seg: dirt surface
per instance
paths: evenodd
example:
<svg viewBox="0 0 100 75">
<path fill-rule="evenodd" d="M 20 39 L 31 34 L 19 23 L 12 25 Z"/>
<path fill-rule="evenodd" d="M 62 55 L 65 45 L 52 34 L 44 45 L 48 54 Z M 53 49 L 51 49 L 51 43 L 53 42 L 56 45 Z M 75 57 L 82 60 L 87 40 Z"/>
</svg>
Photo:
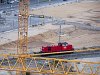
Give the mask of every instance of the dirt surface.
<svg viewBox="0 0 100 75">
<path fill-rule="evenodd" d="M 61 42 L 65 42 L 64 41 L 68 42 L 68 43 L 73 45 L 75 49 L 76 48 L 89 47 L 95 46 L 99 46 L 100 44 L 99 40 L 100 42 L 100 31 L 85 30 L 83 30 L 79 28 L 78 27 L 75 31 L 74 25 L 73 27 L 65 28 L 62 29 L 62 31 L 64 34 L 61 38 Z M 58 43 L 58 33 L 57 35 L 58 29 L 55 30 L 54 30 L 50 31 L 52 30 L 43 33 L 41 34 L 36 35 L 32 37 L 29 37 L 29 42 L 28 40 L 29 46 L 28 46 L 29 48 L 29 52 L 34 52 L 32 51 L 36 52 L 40 51 L 41 47 L 44 46 L 56 44 Z M 16 50 L 17 46 L 17 42 L 15 40 L 14 42 L 8 43 L 1 46 L 0 47 L 2 49 L 6 49 L 4 48 L 9 49 L 11 48 L 12 50 Z"/>
<path fill-rule="evenodd" d="M 62 19 L 62 18 L 67 21 L 88 23 L 92 24 L 90 26 L 91 29 L 91 26 L 100 27 L 100 19 L 99 21 L 100 17 L 99 15 L 100 13 L 100 2 L 85 2 L 87 1 L 79 3 L 67 4 L 63 5 L 54 7 L 49 7 L 42 9 L 34 11 L 35 14 L 42 14 L 39 12 L 43 12 L 45 11 L 44 15 L 56 17 L 58 18 L 58 17 Z M 76 26 L 76 30 L 74 26 L 66 27 L 68 26 L 64 27 L 62 25 L 62 31 L 64 34 L 61 38 L 62 43 L 64 41 L 65 41 L 73 45 L 75 49 L 76 48 L 89 47 L 96 46 L 100 46 L 100 31 L 87 29 L 82 29 L 82 26 L 81 28 L 77 27 Z M 33 52 L 34 50 L 34 52 L 42 50 L 40 48 L 43 46 L 54 44 L 57 44 L 58 42 L 58 34 L 57 34 L 59 30 L 59 26 L 55 26 L 51 24 L 47 25 L 46 25 L 39 27 L 34 28 L 36 29 L 35 31 L 31 30 L 30 34 L 35 32 L 40 31 L 38 34 L 29 36 L 29 42 L 28 40 L 29 44 L 28 46 L 29 48 L 29 52 Z M 1 45 L 0 48 L 2 50 L 16 50 L 17 48 L 17 42 L 16 40 L 18 39 L 14 39 L 13 41 L 8 42 Z M 40 30 L 40 29 L 45 30 L 42 34 Z M 61 13 L 56 13 L 59 12 Z"/>
<path fill-rule="evenodd" d="M 42 9 L 34 11 L 34 14 L 38 14 L 40 15 L 42 11 L 42 15 L 51 16 L 63 19 L 67 21 L 77 22 L 81 22 L 90 23 L 90 29 L 92 25 L 96 27 L 100 27 L 100 1 L 98 2 L 87 2 L 87 0 L 85 2 L 79 3 L 69 4 L 53 7 L 49 7 Z M 76 30 L 74 26 L 67 27 L 63 27 L 62 30 L 62 31 L 64 34 L 61 38 L 62 43 L 64 41 L 65 41 L 74 46 L 74 48 L 78 48 L 91 47 L 100 46 L 100 31 L 87 29 L 80 27 L 76 27 Z M 28 45 L 28 49 L 29 53 L 37 52 L 40 51 L 42 46 L 57 44 L 58 42 L 58 34 L 57 34 L 59 30 L 59 25 L 58 27 L 51 24 L 40 27 L 37 27 L 29 29 L 29 34 L 32 34 L 30 35 L 29 36 Z M 17 36 L 17 31 L 12 31 L 10 32 L 0 33 L 0 54 L 6 54 L 13 53 L 15 54 L 17 50 L 17 43 L 18 45 Z M 2 72 L 0 69 L 0 75 L 9 75 L 12 74 L 8 72 L 3 70 Z M 98 61 L 96 60 L 100 58 L 95 58 L 91 60 L 95 61 Z M 90 59 L 81 59 L 79 60 L 84 60 L 89 61 Z M 12 73 L 13 75 L 16 73 Z M 40 74 L 35 74 L 38 75 Z M 33 13 L 32 11 L 31 13 Z M 36 34 L 33 34 L 34 33 Z"/>
</svg>

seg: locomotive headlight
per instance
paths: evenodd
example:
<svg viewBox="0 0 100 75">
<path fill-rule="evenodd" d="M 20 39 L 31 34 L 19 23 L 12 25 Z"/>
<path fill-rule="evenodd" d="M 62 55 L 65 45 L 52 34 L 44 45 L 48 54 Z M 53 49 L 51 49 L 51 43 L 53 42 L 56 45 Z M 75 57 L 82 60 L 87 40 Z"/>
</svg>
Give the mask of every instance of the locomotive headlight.
<svg viewBox="0 0 100 75">
<path fill-rule="evenodd" d="M 63 47 L 66 48 L 66 47 L 67 46 Z"/>
</svg>

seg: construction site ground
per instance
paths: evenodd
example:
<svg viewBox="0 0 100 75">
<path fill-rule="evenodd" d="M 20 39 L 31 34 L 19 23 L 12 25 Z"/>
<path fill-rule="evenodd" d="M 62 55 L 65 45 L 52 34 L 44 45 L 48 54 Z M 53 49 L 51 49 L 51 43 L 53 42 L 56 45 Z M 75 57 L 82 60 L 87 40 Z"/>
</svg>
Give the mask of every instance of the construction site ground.
<svg viewBox="0 0 100 75">
<path fill-rule="evenodd" d="M 74 25 L 74 23 L 71 25 L 62 25 L 62 32 L 64 33 L 61 38 L 62 43 L 64 41 L 65 41 L 73 45 L 75 49 L 76 48 L 94 47 L 99 47 L 100 45 L 100 12 L 100 1 L 91 1 L 87 0 L 89 1 L 83 1 L 80 3 L 76 3 L 60 5 L 52 7 L 48 7 L 41 9 L 32 11 L 31 13 L 38 14 L 40 15 L 42 11 L 42 15 L 50 16 L 62 19 L 67 21 L 70 22 L 80 23 L 80 25 L 79 26 Z M 50 23 L 40 26 L 32 27 L 31 25 L 29 28 L 29 39 L 28 44 L 29 42 L 28 48 L 29 51 L 27 52 L 31 53 L 40 51 L 42 46 L 51 45 L 57 44 L 58 43 L 58 39 L 59 25 L 52 25 L 52 23 Z M 17 29 L 13 30 L 12 30 L 0 33 L 0 51 L 1 55 L 3 52 L 4 54 L 11 53 L 15 54 L 17 51 L 18 33 Z M 0 75 L 12 75 L 10 74 L 14 75 L 15 73 L 14 74 L 6 71 L 1 71 L 0 69 Z M 84 59 L 82 60 L 100 61 L 99 59 L 100 57 L 91 59 Z M 87 25 L 83 26 L 81 24 L 85 24 Z M 78 59 L 81 60 L 83 59 Z M 35 74 L 38 75 L 40 74 Z"/>
<path fill-rule="evenodd" d="M 75 49 L 76 48 L 80 48 L 89 47 L 99 46 L 100 44 L 100 29 L 89 29 L 92 27 L 100 27 L 99 22 L 100 24 L 100 15 L 99 17 L 100 11 L 100 6 L 99 1 L 93 2 L 95 1 L 91 2 L 85 1 L 86 2 L 76 3 L 60 5 L 55 7 L 49 7 L 41 9 L 37 11 L 34 10 L 34 13 L 39 14 L 37 13 L 42 14 L 38 12 L 41 11 L 47 16 L 52 16 L 57 18 L 62 17 L 60 18 L 69 22 L 73 22 L 87 24 L 86 26 L 89 27 L 85 29 L 82 25 L 79 26 L 75 25 L 74 27 L 74 23 L 71 25 L 62 25 L 62 31 L 64 34 L 61 38 L 62 43 L 64 41 L 65 41 L 73 45 Z M 50 24 L 46 24 L 41 26 L 31 27 L 29 27 L 29 53 L 40 51 L 42 46 L 50 45 L 59 43 L 58 42 L 58 39 L 59 25 L 52 25 L 52 23 L 48 23 Z M 7 51 L 7 50 L 11 50 L 10 51 L 6 53 L 12 52 L 10 53 L 16 53 L 17 45 L 17 38 L 18 40 L 17 33 L 19 31 L 15 30 L 11 30 L 6 32 L 0 33 L 0 48 L 3 53 Z M 53 11 L 52 12 L 52 13 L 49 12 Z M 59 12 L 61 13 L 56 13 Z"/>
</svg>

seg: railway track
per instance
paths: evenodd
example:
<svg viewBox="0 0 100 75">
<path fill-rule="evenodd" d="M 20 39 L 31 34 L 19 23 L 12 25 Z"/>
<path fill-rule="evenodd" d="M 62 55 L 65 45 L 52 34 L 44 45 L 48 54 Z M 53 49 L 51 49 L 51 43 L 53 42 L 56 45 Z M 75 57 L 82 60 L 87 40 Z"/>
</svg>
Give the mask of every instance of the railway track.
<svg viewBox="0 0 100 75">
<path fill-rule="evenodd" d="M 67 59 L 73 59 L 86 58 L 96 57 L 100 57 L 100 50 L 89 50 L 91 51 L 86 51 L 76 52 L 63 54 L 51 55 L 43 55 L 42 57 L 56 58 Z"/>
<path fill-rule="evenodd" d="M 48 55 L 46 54 L 46 55 L 43 55 L 43 54 L 41 55 L 41 54 L 38 55 L 38 54 L 35 54 L 33 57 L 40 57 L 40 58 L 43 57 L 43 58 L 46 57 L 46 58 L 68 59 L 68 60 L 73 60 L 73 59 L 92 58 L 92 57 L 100 57 L 100 50 L 88 50 L 88 51 L 80 51 L 81 52 L 77 51 L 69 54 L 69 53 L 64 53 L 64 54 L 62 53 L 62 54 L 56 54 L 56 55 L 52 55 L 52 54 Z M 12 57 L 10 57 L 8 56 L 8 58 L 4 57 L 4 58 L 0 59 L 0 63 L 2 66 L 9 66 L 10 63 L 11 65 L 15 65 L 16 63 L 18 63 L 18 59 L 16 57 L 19 57 L 15 55 L 16 56 L 12 55 Z M 25 60 L 27 65 L 31 60 L 29 55 L 29 58 L 27 57 L 27 60 Z M 33 64 L 35 62 L 34 59 L 32 59 Z M 36 60 L 37 62 L 40 62 L 39 60 Z M 44 61 L 43 59 L 42 61 Z M 13 56 L 14 56 L 14 57 Z M 32 56 L 31 56 L 32 57 Z"/>
</svg>

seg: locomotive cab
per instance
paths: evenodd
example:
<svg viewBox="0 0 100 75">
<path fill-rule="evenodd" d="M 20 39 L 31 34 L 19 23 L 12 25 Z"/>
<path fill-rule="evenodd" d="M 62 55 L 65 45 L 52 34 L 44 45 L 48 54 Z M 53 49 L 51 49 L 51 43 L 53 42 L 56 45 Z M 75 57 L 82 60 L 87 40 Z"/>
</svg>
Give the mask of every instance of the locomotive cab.
<svg viewBox="0 0 100 75">
<path fill-rule="evenodd" d="M 67 46 L 69 44 L 66 42 L 62 42 L 64 43 L 58 43 L 58 46 Z"/>
</svg>

